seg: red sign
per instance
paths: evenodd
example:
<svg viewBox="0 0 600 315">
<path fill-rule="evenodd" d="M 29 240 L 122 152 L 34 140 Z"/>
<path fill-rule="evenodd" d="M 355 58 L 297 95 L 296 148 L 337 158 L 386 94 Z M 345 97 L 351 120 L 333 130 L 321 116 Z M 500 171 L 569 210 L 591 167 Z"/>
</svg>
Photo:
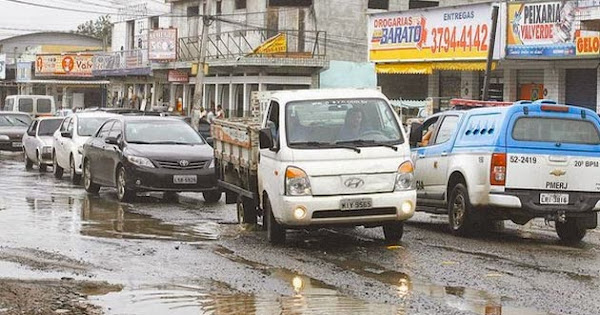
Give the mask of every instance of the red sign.
<svg viewBox="0 0 600 315">
<path fill-rule="evenodd" d="M 59 54 L 39 54 L 36 58 L 35 76 L 58 76 L 81 77 L 92 77 L 92 70 L 94 66 L 93 61 L 93 55 L 89 54 L 67 54 L 63 55 Z"/>
<path fill-rule="evenodd" d="M 189 75 L 185 72 L 174 70 L 169 70 L 168 73 L 168 82 L 180 82 L 185 83 L 189 82 Z"/>
</svg>

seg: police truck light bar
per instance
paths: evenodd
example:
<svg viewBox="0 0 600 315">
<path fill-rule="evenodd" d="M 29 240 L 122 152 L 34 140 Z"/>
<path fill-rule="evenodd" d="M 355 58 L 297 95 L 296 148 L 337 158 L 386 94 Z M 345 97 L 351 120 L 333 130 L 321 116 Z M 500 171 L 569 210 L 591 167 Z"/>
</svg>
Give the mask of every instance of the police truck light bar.
<svg viewBox="0 0 600 315">
<path fill-rule="evenodd" d="M 486 107 L 509 106 L 515 104 L 512 102 L 487 101 L 476 100 L 464 99 L 451 99 L 450 102 L 450 106 L 453 107 L 469 108 Z"/>
</svg>

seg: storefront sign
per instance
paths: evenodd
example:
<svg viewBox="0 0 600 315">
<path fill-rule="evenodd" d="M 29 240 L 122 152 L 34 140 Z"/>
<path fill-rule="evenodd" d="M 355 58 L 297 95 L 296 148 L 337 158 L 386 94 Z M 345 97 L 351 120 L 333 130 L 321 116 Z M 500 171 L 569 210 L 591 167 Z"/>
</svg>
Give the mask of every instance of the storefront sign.
<svg viewBox="0 0 600 315">
<path fill-rule="evenodd" d="M 92 71 L 94 67 L 93 59 L 93 55 L 89 54 L 85 55 L 71 54 L 67 54 L 63 55 L 59 54 L 46 54 L 42 55 L 37 55 L 35 63 L 35 76 L 57 76 L 80 77 L 92 77 Z"/>
<path fill-rule="evenodd" d="M 177 59 L 177 29 L 159 29 L 155 30 L 152 30 L 149 35 L 149 59 L 152 60 L 169 61 Z"/>
<path fill-rule="evenodd" d="M 185 83 L 189 82 L 189 77 L 187 73 L 185 72 L 174 70 L 169 70 L 168 73 L 168 82 L 178 82 Z"/>
<path fill-rule="evenodd" d="M 5 80 L 6 78 L 6 54 L 0 54 L 0 80 Z"/>
<path fill-rule="evenodd" d="M 285 34 L 281 33 L 268 39 L 263 43 L 253 50 L 253 54 L 272 54 L 285 53 L 287 50 L 287 39 Z"/>
<path fill-rule="evenodd" d="M 581 31 L 578 16 L 582 8 L 577 1 L 554 1 L 547 2 L 509 3 L 507 9 L 507 37 L 506 58 L 520 58 L 543 57 L 553 58 L 598 55 L 598 47 L 597 43 L 600 33 L 591 31 Z M 582 6 L 589 4 L 582 2 Z"/>
<path fill-rule="evenodd" d="M 16 81 L 19 82 L 27 82 L 31 80 L 32 78 L 32 62 L 18 62 L 17 64 Z"/>
<path fill-rule="evenodd" d="M 457 7 L 420 10 L 414 10 L 403 12 L 377 14 L 370 16 L 369 27 L 369 40 L 370 62 L 411 62 L 434 61 L 473 60 L 485 60 L 488 54 L 491 32 L 491 12 L 492 4 L 488 3 Z M 500 51 L 498 43 L 496 51 Z"/>
<path fill-rule="evenodd" d="M 139 75 L 147 75 L 151 73 L 151 69 L 146 50 L 136 49 L 138 50 L 118 51 L 107 53 L 99 53 L 94 56 L 94 63 L 93 76 L 116 76 Z"/>
</svg>

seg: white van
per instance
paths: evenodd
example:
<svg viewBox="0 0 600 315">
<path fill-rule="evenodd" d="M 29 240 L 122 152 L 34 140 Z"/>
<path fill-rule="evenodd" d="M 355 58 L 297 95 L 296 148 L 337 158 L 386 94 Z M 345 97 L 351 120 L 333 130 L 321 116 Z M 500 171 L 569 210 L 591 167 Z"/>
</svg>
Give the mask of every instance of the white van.
<svg viewBox="0 0 600 315">
<path fill-rule="evenodd" d="M 41 95 L 14 95 L 6 97 L 5 102 L 4 111 L 22 112 L 30 114 L 32 117 L 47 116 L 53 116 L 56 111 L 55 101 L 53 96 Z"/>
</svg>

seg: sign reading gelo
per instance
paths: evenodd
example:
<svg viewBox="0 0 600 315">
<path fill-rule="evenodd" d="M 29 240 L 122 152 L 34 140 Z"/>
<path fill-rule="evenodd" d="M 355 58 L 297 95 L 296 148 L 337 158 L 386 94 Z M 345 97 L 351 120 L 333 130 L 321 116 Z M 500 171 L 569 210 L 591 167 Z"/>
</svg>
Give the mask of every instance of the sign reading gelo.
<svg viewBox="0 0 600 315">
<path fill-rule="evenodd" d="M 593 32 L 579 31 L 578 35 L 575 42 L 578 56 L 583 55 L 600 55 L 600 37 L 598 32 Z"/>
<path fill-rule="evenodd" d="M 411 62 L 445 60 L 485 60 L 488 54 L 491 32 L 491 3 L 445 8 L 435 8 L 424 10 L 413 10 L 405 12 L 384 13 L 371 15 L 369 25 L 369 53 L 370 61 L 377 62 Z M 496 47 L 500 47 L 498 38 Z"/>
</svg>

